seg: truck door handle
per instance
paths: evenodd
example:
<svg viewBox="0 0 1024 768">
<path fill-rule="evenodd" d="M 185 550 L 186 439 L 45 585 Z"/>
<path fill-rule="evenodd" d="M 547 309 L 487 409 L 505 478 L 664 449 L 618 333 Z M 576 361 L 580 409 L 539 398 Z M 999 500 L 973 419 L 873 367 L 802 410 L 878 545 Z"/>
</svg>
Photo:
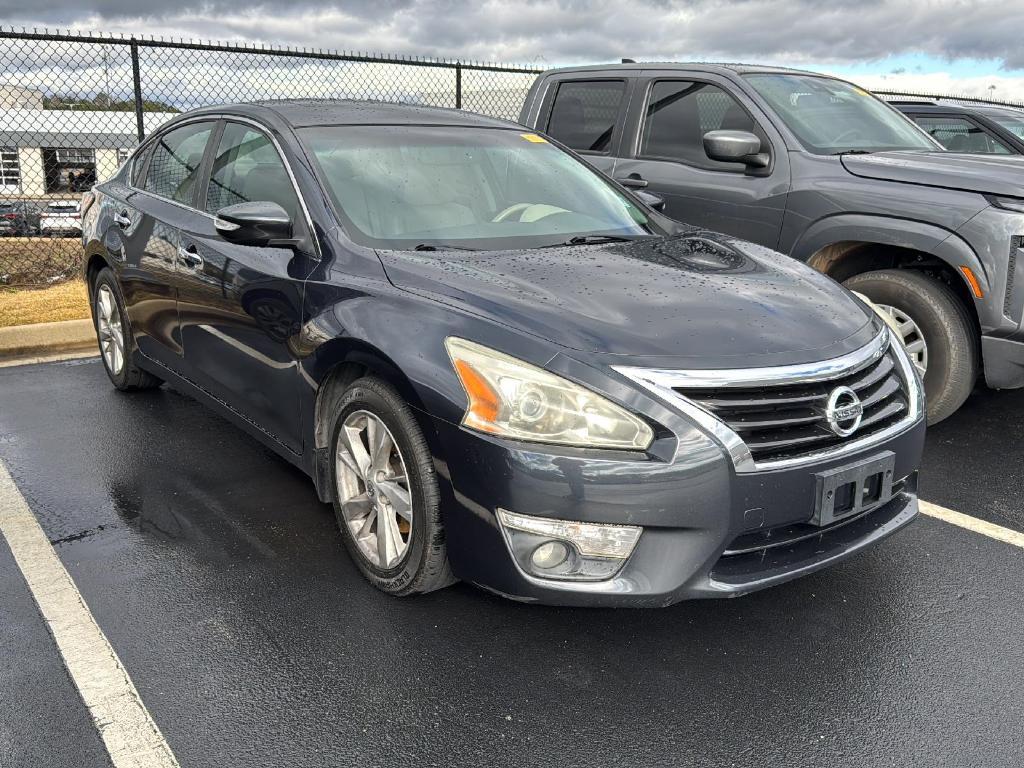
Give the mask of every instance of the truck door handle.
<svg viewBox="0 0 1024 768">
<path fill-rule="evenodd" d="M 128 228 L 132 223 L 130 218 L 127 214 L 127 211 L 122 211 L 113 215 L 113 220 L 122 230 Z"/>
<path fill-rule="evenodd" d="M 177 253 L 180 262 L 183 266 L 190 267 L 196 270 L 200 269 L 204 263 L 202 257 L 198 254 L 193 246 L 185 247 L 179 246 Z"/>
<path fill-rule="evenodd" d="M 644 179 L 638 174 L 630 174 L 629 176 L 616 179 L 616 181 L 625 187 L 633 189 L 642 189 L 648 187 L 648 181 Z"/>
</svg>

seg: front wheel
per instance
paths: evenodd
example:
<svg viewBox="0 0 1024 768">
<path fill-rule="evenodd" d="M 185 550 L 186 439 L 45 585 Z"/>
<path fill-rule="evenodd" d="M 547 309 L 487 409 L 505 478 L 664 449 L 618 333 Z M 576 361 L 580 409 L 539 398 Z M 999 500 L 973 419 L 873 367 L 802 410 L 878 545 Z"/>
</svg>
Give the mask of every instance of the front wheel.
<svg viewBox="0 0 1024 768">
<path fill-rule="evenodd" d="M 444 528 L 441 521 L 438 485 L 429 448 L 412 412 L 393 387 L 379 378 L 368 376 L 353 382 L 344 392 L 335 410 L 331 433 L 331 467 L 335 512 L 347 550 L 367 580 L 384 592 L 398 596 L 424 593 L 445 587 L 455 581 L 447 561 Z"/>
<path fill-rule="evenodd" d="M 898 329 L 903 344 L 923 379 L 927 400 L 928 420 L 930 424 L 938 423 L 951 415 L 963 404 L 975 385 L 979 372 L 979 349 L 978 334 L 966 307 L 949 286 L 923 273 L 910 270 L 879 270 L 856 275 L 843 283 L 847 288 L 865 295 L 882 312 L 888 315 L 892 326 Z"/>
</svg>

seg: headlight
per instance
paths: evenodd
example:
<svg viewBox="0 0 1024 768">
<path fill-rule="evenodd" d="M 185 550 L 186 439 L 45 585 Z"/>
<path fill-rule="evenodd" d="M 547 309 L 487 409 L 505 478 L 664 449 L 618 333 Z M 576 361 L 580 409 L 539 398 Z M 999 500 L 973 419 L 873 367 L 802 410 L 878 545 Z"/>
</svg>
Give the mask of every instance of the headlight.
<svg viewBox="0 0 1024 768">
<path fill-rule="evenodd" d="M 578 385 L 520 360 L 466 340 L 450 337 L 445 343 L 458 376 L 469 398 L 469 403 L 462 424 L 476 430 L 521 440 L 574 446 L 637 450 L 645 449 L 653 439 L 653 432 L 645 422 L 617 405 Z"/>
</svg>

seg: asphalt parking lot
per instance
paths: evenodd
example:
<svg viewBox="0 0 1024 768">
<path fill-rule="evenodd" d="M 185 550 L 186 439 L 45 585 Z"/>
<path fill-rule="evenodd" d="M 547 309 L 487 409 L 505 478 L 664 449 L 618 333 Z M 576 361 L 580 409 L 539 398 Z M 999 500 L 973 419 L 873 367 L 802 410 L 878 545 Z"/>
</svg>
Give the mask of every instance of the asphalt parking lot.
<svg viewBox="0 0 1024 768">
<path fill-rule="evenodd" d="M 311 483 L 300 473 L 196 402 L 168 388 L 127 397 L 110 388 L 97 358 L 0 369 L 0 457 L 132 679 L 144 703 L 183 766 L 651 766 L 1008 766 L 1024 764 L 1024 549 L 927 516 L 859 558 L 813 576 L 738 600 L 688 603 L 661 610 L 560 609 L 514 604 L 465 585 L 409 600 L 387 598 L 365 583 L 342 549 L 330 507 L 317 502 Z M 0 537 L 0 763 L 4 767 L 109 766 L 109 758 L 7 545 Z M 1024 531 L 1024 394 L 978 391 L 960 412 L 929 435 L 922 484 L 922 498 L 1016 531 Z"/>
</svg>

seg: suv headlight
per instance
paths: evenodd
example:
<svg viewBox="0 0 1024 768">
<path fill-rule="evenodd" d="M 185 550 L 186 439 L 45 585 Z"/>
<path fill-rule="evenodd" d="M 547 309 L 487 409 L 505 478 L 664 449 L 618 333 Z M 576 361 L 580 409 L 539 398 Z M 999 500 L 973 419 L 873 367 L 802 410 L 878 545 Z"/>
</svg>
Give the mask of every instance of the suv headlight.
<svg viewBox="0 0 1024 768">
<path fill-rule="evenodd" d="M 628 411 L 587 389 L 532 365 L 478 344 L 450 336 L 445 344 L 458 376 L 468 396 L 469 402 L 462 424 L 475 430 L 521 440 L 574 446 L 634 450 L 644 450 L 653 441 L 653 432 L 645 422 Z"/>
</svg>

